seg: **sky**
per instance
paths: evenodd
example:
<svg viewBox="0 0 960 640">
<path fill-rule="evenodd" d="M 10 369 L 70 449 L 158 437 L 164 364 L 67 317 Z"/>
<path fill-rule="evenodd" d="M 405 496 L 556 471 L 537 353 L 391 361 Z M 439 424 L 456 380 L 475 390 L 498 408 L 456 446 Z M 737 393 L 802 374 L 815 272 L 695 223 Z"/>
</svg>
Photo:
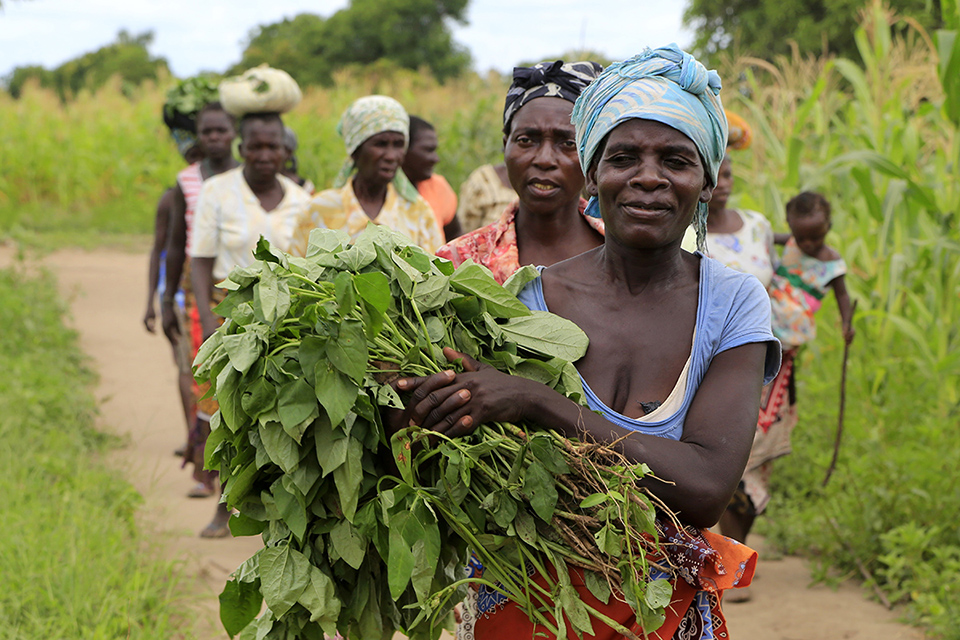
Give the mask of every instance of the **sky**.
<svg viewBox="0 0 960 640">
<path fill-rule="evenodd" d="M 184 77 L 205 70 L 222 71 L 239 60 L 249 32 L 258 25 L 276 22 L 306 12 L 327 16 L 347 5 L 347 0 L 4 0 L 0 15 L 0 78 L 19 66 L 35 64 L 50 68 L 114 41 L 119 30 L 124 29 L 135 35 L 151 29 L 156 34 L 150 53 L 166 58 L 175 76 Z M 470 0 L 466 25 L 453 24 L 454 38 L 472 51 L 475 69 L 509 71 L 516 63 L 553 57 L 572 49 L 595 50 L 614 60 L 628 57 L 647 47 L 677 42 L 682 48 L 692 43 L 693 35 L 680 24 L 684 3 L 677 0 Z"/>
</svg>

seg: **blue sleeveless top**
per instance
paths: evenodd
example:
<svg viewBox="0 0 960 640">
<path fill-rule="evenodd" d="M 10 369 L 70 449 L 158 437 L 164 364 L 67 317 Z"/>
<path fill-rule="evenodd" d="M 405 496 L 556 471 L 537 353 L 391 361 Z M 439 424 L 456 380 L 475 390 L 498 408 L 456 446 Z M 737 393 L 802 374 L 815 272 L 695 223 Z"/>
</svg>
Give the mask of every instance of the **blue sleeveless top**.
<svg viewBox="0 0 960 640">
<path fill-rule="evenodd" d="M 749 343 L 763 342 L 767 345 L 764 375 L 764 385 L 774 378 L 780 366 L 780 344 L 774 336 L 771 327 L 771 307 L 766 291 L 756 277 L 735 271 L 698 252 L 700 259 L 700 276 L 697 315 L 686 388 L 680 409 L 660 420 L 642 422 L 623 415 L 609 408 L 600 400 L 581 376 L 587 403 L 590 408 L 601 413 L 607 420 L 625 429 L 676 440 L 682 436 L 686 415 L 713 357 L 726 350 Z M 542 281 L 539 277 L 528 283 L 517 298 L 532 310 L 549 311 L 543 296 Z"/>
</svg>

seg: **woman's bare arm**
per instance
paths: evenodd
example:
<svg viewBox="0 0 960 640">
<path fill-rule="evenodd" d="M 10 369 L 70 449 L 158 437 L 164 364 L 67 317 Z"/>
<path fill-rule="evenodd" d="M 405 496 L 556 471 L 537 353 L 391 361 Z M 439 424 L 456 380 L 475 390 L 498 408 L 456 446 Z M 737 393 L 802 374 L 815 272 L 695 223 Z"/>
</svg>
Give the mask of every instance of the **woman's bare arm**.
<svg viewBox="0 0 960 640">
<path fill-rule="evenodd" d="M 676 441 L 622 429 L 542 384 L 496 371 L 465 358 L 465 365 L 474 371 L 455 375 L 447 372 L 424 378 L 402 380 L 398 385 L 401 390 L 413 392 L 411 408 L 404 418 L 454 437 L 467 433 L 480 423 L 495 421 L 530 422 L 574 438 L 589 438 L 610 443 L 627 435 L 618 445 L 628 459 L 648 464 L 660 481 L 650 480 L 646 485 L 687 523 L 700 527 L 712 526 L 719 518 L 737 485 L 748 457 L 756 426 L 766 347 L 762 342 L 735 347 L 714 357 L 687 415 L 681 440 Z M 447 357 L 461 356 L 450 352 Z"/>
</svg>

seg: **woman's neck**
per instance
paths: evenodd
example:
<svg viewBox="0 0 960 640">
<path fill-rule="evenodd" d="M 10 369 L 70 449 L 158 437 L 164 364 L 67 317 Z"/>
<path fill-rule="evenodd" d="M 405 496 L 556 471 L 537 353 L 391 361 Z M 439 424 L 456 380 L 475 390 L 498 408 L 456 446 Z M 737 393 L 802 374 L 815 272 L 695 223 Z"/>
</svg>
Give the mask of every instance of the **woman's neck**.
<svg viewBox="0 0 960 640">
<path fill-rule="evenodd" d="M 389 182 L 386 183 L 365 181 L 359 174 L 354 177 L 352 184 L 353 192 L 362 208 L 371 220 L 375 219 L 379 214 L 386 200 Z"/>
<path fill-rule="evenodd" d="M 735 209 L 725 207 L 720 209 L 708 211 L 707 222 L 707 231 L 711 233 L 732 233 L 738 231 L 743 225 L 742 219 Z"/>
<path fill-rule="evenodd" d="M 514 222 L 516 230 L 518 244 L 531 243 L 536 243 L 543 246 L 553 246 L 569 242 L 572 234 L 576 234 L 582 225 L 585 234 L 592 231 L 582 218 L 579 208 L 579 199 L 549 213 L 535 213 L 526 208 L 521 200 Z"/>
<path fill-rule="evenodd" d="M 201 164 L 201 169 L 206 169 L 209 173 L 209 175 L 217 175 L 240 165 L 238 162 L 232 155 L 228 155 L 221 158 L 207 157 Z"/>
<path fill-rule="evenodd" d="M 245 165 L 243 172 L 244 178 L 253 193 L 259 197 L 272 192 L 281 187 L 276 173 L 269 176 L 264 176 L 253 174 L 253 172 L 248 170 L 249 166 Z"/>
<path fill-rule="evenodd" d="M 633 249 L 621 246 L 608 238 L 606 243 L 598 249 L 594 257 L 599 271 L 613 288 L 622 288 L 632 296 L 653 286 L 656 290 L 672 290 L 690 276 L 692 263 L 688 263 L 679 247 L 680 241 L 657 249 Z"/>
<path fill-rule="evenodd" d="M 378 201 L 382 202 L 385 198 L 389 183 L 387 182 L 372 181 L 364 180 L 360 175 L 356 175 L 353 180 L 353 190 L 358 199 L 362 202 L 367 201 Z"/>
</svg>

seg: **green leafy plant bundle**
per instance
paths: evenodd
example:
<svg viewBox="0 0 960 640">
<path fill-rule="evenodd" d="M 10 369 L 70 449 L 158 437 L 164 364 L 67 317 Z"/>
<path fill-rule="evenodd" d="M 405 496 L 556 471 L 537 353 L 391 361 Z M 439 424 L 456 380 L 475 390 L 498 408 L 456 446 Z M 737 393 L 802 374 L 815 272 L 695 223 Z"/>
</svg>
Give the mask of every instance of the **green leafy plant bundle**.
<svg viewBox="0 0 960 640">
<path fill-rule="evenodd" d="M 389 638 L 397 630 L 415 638 L 434 638 L 469 582 L 482 582 L 518 603 L 531 618 L 564 638 L 569 625 L 577 634 L 592 633 L 594 620 L 635 638 L 631 631 L 583 602 L 570 582 L 567 565 L 583 569 L 589 591 L 604 603 L 613 597 L 629 602 L 646 631 L 659 627 L 672 592 L 667 580 L 649 580 L 650 557 L 663 557 L 657 537 L 654 499 L 637 482 L 650 473 L 646 465 L 632 464 L 607 444 L 574 441 L 527 425 L 483 424 L 468 437 L 452 439 L 412 425 L 388 435 L 381 413 L 405 406 L 391 384 L 397 377 L 427 375 L 451 368 L 441 349 L 449 346 L 507 372 L 535 379 L 578 401 L 584 391 L 572 362 L 584 354 L 588 339 L 573 323 L 551 314 L 529 310 L 514 296 L 537 272 L 524 268 L 501 288 L 485 268 L 468 262 L 457 270 L 383 227 L 372 225 L 351 244 L 344 233 L 314 230 L 306 258 L 287 256 L 260 240 L 254 266 L 233 271 L 224 285 L 231 292 L 216 310 L 228 320 L 201 348 L 196 377 L 211 381 L 220 404 L 207 445 L 207 467 L 220 470 L 226 504 L 239 511 L 229 522 L 234 535 L 262 535 L 265 546 L 239 568 L 221 594 L 221 618 L 229 634 L 246 638 L 321 638 L 338 631 L 351 638 Z M 483 577 L 466 580 L 464 568 L 472 552 L 484 566 Z"/>
</svg>

